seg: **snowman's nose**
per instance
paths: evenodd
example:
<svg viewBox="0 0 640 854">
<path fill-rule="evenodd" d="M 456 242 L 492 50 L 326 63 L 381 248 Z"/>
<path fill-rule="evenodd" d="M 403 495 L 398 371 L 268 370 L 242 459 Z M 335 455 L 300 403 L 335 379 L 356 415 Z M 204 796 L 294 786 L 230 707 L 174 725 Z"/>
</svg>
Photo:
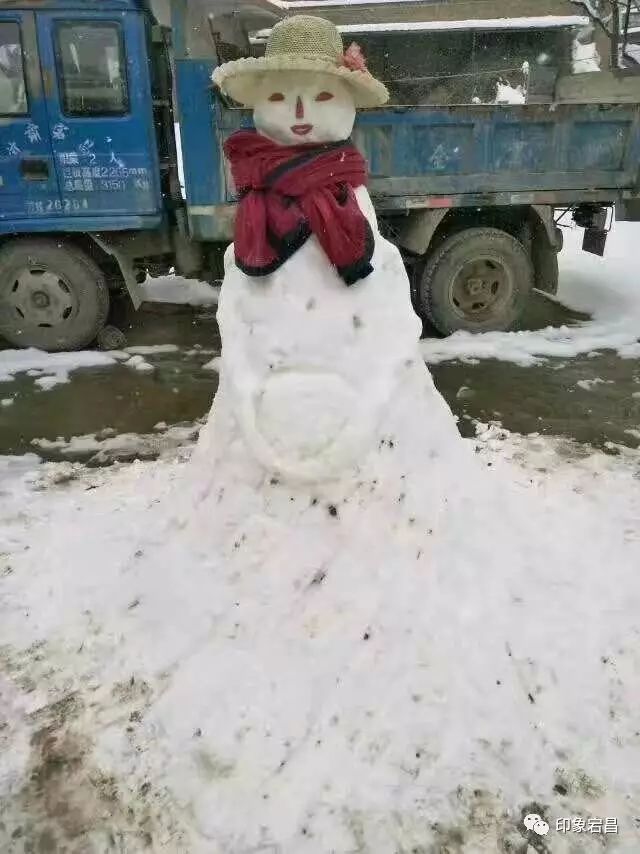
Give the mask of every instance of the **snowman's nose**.
<svg viewBox="0 0 640 854">
<path fill-rule="evenodd" d="M 304 118 L 304 110 L 302 100 L 298 95 L 296 102 L 296 108 L 295 115 L 298 120 Z"/>
</svg>

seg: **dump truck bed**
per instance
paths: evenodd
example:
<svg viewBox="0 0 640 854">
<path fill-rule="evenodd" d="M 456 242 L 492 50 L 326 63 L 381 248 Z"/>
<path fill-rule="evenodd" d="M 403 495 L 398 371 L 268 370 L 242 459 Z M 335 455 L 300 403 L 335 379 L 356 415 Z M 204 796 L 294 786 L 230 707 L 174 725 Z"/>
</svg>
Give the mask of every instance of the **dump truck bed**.
<svg viewBox="0 0 640 854">
<path fill-rule="evenodd" d="M 623 192 L 633 195 L 637 192 L 640 155 L 640 104 L 575 104 L 523 105 L 386 108 L 359 114 L 353 139 L 367 158 L 371 175 L 370 190 L 382 205 L 391 208 L 438 207 L 447 204 L 504 204 L 537 203 L 558 204 L 596 200 L 617 201 Z M 220 109 L 221 136 L 225 138 L 236 128 L 250 124 L 250 116 L 245 111 Z M 226 199 L 233 200 L 233 189 L 225 179 Z"/>
</svg>

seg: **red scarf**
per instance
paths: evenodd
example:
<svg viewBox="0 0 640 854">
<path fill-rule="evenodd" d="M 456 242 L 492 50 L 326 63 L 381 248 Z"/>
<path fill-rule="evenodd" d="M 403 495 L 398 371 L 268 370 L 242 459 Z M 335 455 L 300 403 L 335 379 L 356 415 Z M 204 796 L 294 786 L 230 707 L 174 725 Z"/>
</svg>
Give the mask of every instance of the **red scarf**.
<svg viewBox="0 0 640 854">
<path fill-rule="evenodd" d="M 240 198 L 235 226 L 235 256 L 238 267 L 251 277 L 266 276 L 275 271 L 314 234 L 347 286 L 369 275 L 373 269 L 370 263 L 374 247 L 373 232 L 355 197 L 354 188 L 366 184 L 367 172 L 364 159 L 349 141 L 320 145 L 281 146 L 253 131 L 239 131 L 228 138 L 224 148 Z"/>
</svg>

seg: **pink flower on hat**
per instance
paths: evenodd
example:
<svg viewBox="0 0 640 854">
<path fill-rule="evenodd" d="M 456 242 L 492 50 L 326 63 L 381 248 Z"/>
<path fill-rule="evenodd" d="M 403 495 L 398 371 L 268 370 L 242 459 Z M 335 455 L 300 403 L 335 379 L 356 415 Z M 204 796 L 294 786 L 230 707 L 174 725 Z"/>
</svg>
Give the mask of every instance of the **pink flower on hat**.
<svg viewBox="0 0 640 854">
<path fill-rule="evenodd" d="M 342 65 L 353 71 L 366 71 L 367 67 L 365 58 L 360 47 L 357 43 L 353 42 L 344 53 L 342 59 Z"/>
</svg>

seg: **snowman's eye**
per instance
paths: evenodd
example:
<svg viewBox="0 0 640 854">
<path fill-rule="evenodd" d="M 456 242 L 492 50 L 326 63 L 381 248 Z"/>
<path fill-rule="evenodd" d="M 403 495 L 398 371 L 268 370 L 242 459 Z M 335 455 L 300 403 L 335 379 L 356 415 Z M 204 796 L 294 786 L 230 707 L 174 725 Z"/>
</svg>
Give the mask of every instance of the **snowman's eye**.
<svg viewBox="0 0 640 854">
<path fill-rule="evenodd" d="M 282 93 L 276 92 L 270 95 L 268 100 L 271 102 L 281 102 L 285 100 L 285 96 Z"/>
<path fill-rule="evenodd" d="M 322 102 L 327 101 L 333 99 L 334 95 L 327 91 L 323 91 L 316 96 L 315 100 L 318 102 Z"/>
</svg>

